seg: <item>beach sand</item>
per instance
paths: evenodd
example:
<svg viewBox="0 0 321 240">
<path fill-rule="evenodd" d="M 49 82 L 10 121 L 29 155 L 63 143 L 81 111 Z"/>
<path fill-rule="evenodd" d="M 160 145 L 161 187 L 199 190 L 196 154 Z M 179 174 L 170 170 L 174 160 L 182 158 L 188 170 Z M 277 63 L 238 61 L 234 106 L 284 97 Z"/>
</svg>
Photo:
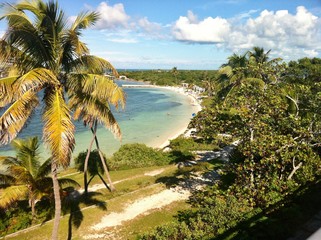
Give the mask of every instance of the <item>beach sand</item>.
<svg viewBox="0 0 321 240">
<path fill-rule="evenodd" d="M 163 136 L 167 139 L 160 139 L 156 140 L 151 144 L 149 145 L 155 148 L 160 148 L 162 149 L 169 145 L 170 141 L 170 140 L 174 139 L 183 134 L 187 134 L 187 135 L 184 136 L 190 136 L 186 132 L 191 119 L 187 118 L 185 122 L 180 123 L 174 131 L 170 135 L 166 136 Z M 200 104 L 199 100 L 197 100 L 198 95 L 196 94 L 192 94 L 186 93 L 182 87 L 176 87 L 158 86 L 156 87 L 163 88 L 177 92 L 178 94 L 182 94 L 188 96 L 190 99 L 190 103 L 195 109 L 194 113 L 196 113 L 202 110 L 201 104 Z"/>
</svg>

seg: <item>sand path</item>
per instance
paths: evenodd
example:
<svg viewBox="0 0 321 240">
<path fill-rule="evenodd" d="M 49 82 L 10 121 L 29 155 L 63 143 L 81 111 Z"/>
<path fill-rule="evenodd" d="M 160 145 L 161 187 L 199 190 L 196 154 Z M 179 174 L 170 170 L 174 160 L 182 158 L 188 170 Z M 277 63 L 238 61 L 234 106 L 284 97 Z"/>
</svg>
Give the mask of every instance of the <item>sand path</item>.
<svg viewBox="0 0 321 240">
<path fill-rule="evenodd" d="M 91 226 L 91 229 L 96 231 L 101 230 L 108 227 L 115 227 L 121 225 L 125 221 L 131 220 L 142 214 L 144 214 L 154 209 L 159 209 L 176 201 L 182 200 L 186 200 L 190 195 L 190 191 L 175 188 L 171 189 L 166 189 L 156 194 L 151 195 L 137 200 L 126 207 L 122 212 L 116 213 L 115 212 L 105 215 L 98 224 Z"/>
<path fill-rule="evenodd" d="M 99 233 L 101 232 L 105 232 L 104 229 L 114 227 L 121 226 L 123 222 L 128 221 L 134 219 L 140 215 L 147 215 L 150 211 L 164 207 L 176 201 L 187 200 L 191 193 L 190 191 L 179 186 L 164 190 L 158 193 L 143 197 L 129 204 L 120 212 L 112 212 L 107 214 L 101 218 L 100 222 L 92 225 L 88 228 L 92 231 L 92 234 L 85 235 L 83 239 L 112 239 L 113 237 L 111 231 L 105 231 L 108 233 Z M 164 171 L 164 169 L 156 170 L 144 173 L 144 175 L 151 176 L 156 176 Z M 90 190 L 94 190 L 106 187 L 103 185 L 98 185 L 90 188 Z"/>
</svg>

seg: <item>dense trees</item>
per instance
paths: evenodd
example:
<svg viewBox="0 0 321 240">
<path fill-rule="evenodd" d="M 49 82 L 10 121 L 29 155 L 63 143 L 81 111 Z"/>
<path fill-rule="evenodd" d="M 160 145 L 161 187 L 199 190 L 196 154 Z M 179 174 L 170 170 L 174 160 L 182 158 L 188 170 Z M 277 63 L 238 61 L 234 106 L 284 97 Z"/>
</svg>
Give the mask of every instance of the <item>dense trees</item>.
<svg viewBox="0 0 321 240">
<path fill-rule="evenodd" d="M 270 213 L 275 211 L 286 202 L 290 202 L 289 196 L 300 191 L 303 187 L 316 181 L 321 174 L 320 143 L 320 113 L 319 106 L 321 65 L 319 59 L 302 59 L 285 64 L 279 59 L 272 59 L 268 57 L 270 51 L 266 52 L 260 48 L 254 48 L 253 51 L 239 56 L 235 54 L 228 59 L 228 63 L 223 65 L 216 81 L 218 94 L 214 96 L 211 106 L 204 109 L 193 119 L 190 126 L 195 128 L 198 139 L 208 143 L 218 143 L 221 147 L 235 142 L 233 151 L 228 162 L 220 170 L 221 180 L 218 184 L 209 187 L 193 195 L 190 200 L 194 210 L 181 213 L 178 217 L 178 222 L 173 225 L 160 227 L 152 234 L 143 237 L 143 239 L 160 239 L 164 238 L 181 239 L 224 239 L 224 235 L 230 239 L 265 239 L 282 239 L 289 236 L 289 229 L 278 229 L 278 232 L 261 233 L 255 232 L 249 227 L 245 229 L 242 225 L 254 226 L 262 221 L 270 225 L 280 220 L 273 219 L 269 220 Z"/>
</svg>

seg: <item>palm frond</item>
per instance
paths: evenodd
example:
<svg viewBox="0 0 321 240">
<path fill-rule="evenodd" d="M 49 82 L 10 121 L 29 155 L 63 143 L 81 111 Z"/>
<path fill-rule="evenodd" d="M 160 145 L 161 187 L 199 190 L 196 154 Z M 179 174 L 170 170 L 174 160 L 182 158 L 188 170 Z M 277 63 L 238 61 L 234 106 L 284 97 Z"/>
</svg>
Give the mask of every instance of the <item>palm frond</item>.
<svg viewBox="0 0 321 240">
<path fill-rule="evenodd" d="M 119 102 L 121 106 L 123 108 L 124 108 L 126 103 L 126 96 L 122 88 L 118 87 L 115 89 L 114 90 L 112 94 L 111 100 L 109 102 L 115 106 L 117 109 L 118 107 Z"/>
<path fill-rule="evenodd" d="M 0 164 L 3 166 L 18 165 L 20 164 L 20 161 L 16 158 L 9 156 L 0 156 Z"/>
<path fill-rule="evenodd" d="M 4 4 L 3 3 L 2 10 L 3 14 L 0 16 L 0 20 L 3 20 L 1 19 L 6 18 L 10 27 L 18 27 L 22 25 L 27 26 L 25 25 L 32 26 L 32 23 L 26 14 L 22 11 L 21 11 L 12 5 L 8 3 Z"/>
<path fill-rule="evenodd" d="M 78 15 L 71 28 L 72 31 L 77 31 L 81 29 L 85 29 L 95 24 L 95 23 L 98 19 L 99 18 L 99 14 L 95 12 L 83 12 Z"/>
<path fill-rule="evenodd" d="M 9 166 L 7 172 L 16 179 L 16 184 L 32 184 L 33 180 L 33 178 L 31 174 L 25 166 L 21 165 L 11 165 L 13 166 Z"/>
<path fill-rule="evenodd" d="M 14 149 L 16 152 L 16 156 L 19 160 L 21 162 L 21 166 L 24 166 L 33 177 L 35 177 L 40 164 L 39 162 L 40 158 L 40 154 L 39 150 L 40 144 L 38 140 L 38 137 L 29 137 L 31 138 L 23 139 L 15 139 L 12 141 L 12 145 Z"/>
<path fill-rule="evenodd" d="M 9 175 L 4 173 L 0 173 L 0 188 L 5 188 L 13 184 L 14 184 L 15 180 L 15 178 Z"/>
<path fill-rule="evenodd" d="M 229 66 L 226 66 L 221 68 L 220 67 L 219 71 L 218 71 L 220 75 L 226 75 L 229 79 L 233 74 L 233 68 Z"/>
<path fill-rule="evenodd" d="M 106 60 L 102 58 L 90 55 L 83 55 L 77 59 L 72 63 L 71 64 L 73 68 L 74 71 L 78 73 L 83 73 L 100 74 L 100 75 L 104 74 L 107 70 L 111 72 L 115 77 L 119 77 L 117 70 L 113 67 L 111 63 Z"/>
<path fill-rule="evenodd" d="M 27 194 L 28 194 L 28 190 L 27 186 L 21 185 L 17 185 L 19 186 L 11 186 L 4 189 L 0 197 L 0 206 L 1 208 L 5 208 L 9 206 L 15 201 L 26 198 Z"/>
<path fill-rule="evenodd" d="M 44 140 L 51 152 L 53 161 L 56 161 L 57 164 L 65 167 L 69 166 L 71 154 L 73 150 L 75 142 L 74 135 L 74 126 L 71 120 L 71 117 L 69 113 L 69 110 L 62 96 L 62 88 L 55 88 L 50 90 L 45 93 L 46 104 L 44 113 L 43 117 L 44 125 L 43 134 Z"/>
<path fill-rule="evenodd" d="M 75 110 L 74 113 L 74 120 L 82 119 L 86 125 L 91 125 L 97 119 L 101 123 L 103 123 L 106 128 L 110 130 L 115 137 L 121 139 L 121 131 L 119 126 L 111 111 L 107 101 L 100 101 L 100 100 L 82 92 L 81 91 L 78 95 L 74 94 L 69 101 L 70 107 Z"/>
<path fill-rule="evenodd" d="M 44 9 L 45 5 L 43 2 L 44 1 L 36 0 L 31 1 L 25 0 L 21 1 L 16 5 L 16 7 L 17 9 L 21 11 L 29 11 L 31 12 L 39 18 L 41 15 L 41 9 Z"/>
<path fill-rule="evenodd" d="M 58 181 L 61 188 L 68 186 L 80 187 L 79 183 L 77 181 L 67 178 L 59 178 Z"/>
<path fill-rule="evenodd" d="M 16 88 L 17 92 L 21 92 L 24 93 L 24 92 L 29 90 L 30 89 L 34 89 L 38 91 L 46 84 L 50 84 L 55 85 L 59 84 L 59 82 L 54 74 L 50 70 L 43 68 L 36 68 L 31 70 L 19 78 L 16 82 Z"/>
<path fill-rule="evenodd" d="M 13 85 L 16 80 L 17 80 L 18 76 L 14 76 L 10 77 L 0 78 L 0 108 L 5 106 L 13 102 L 16 93 L 14 90 Z"/>
<path fill-rule="evenodd" d="M 63 35 L 62 40 L 62 50 L 60 58 L 60 62 L 62 63 L 63 69 L 66 73 L 72 71 L 74 59 L 75 59 L 85 54 L 89 54 L 89 50 L 86 45 L 81 41 L 76 31 L 68 31 Z"/>
<path fill-rule="evenodd" d="M 38 99 L 36 95 L 33 91 L 30 90 L 26 92 L 18 99 L 4 112 L 0 118 L 0 144 L 6 144 L 12 141 L 17 135 L 24 126 L 26 122 L 35 108 L 38 104 Z"/>
<path fill-rule="evenodd" d="M 51 158 L 50 158 L 46 160 L 38 169 L 36 178 L 39 179 L 41 179 L 48 175 L 51 171 Z"/>
</svg>

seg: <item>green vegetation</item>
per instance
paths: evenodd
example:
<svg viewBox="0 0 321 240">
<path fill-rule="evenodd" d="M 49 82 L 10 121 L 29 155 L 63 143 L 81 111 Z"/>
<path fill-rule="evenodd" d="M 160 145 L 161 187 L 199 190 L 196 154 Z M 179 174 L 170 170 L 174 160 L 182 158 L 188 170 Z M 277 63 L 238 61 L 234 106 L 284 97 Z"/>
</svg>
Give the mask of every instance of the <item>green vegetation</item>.
<svg viewBox="0 0 321 240">
<path fill-rule="evenodd" d="M 216 80 L 216 93 L 210 106 L 202 110 L 192 121 L 190 126 L 196 129 L 198 141 L 202 140 L 206 143 L 218 144 L 222 146 L 229 145 L 233 141 L 237 141 L 228 163 L 220 166 L 220 181 L 216 184 L 194 194 L 190 200 L 192 209 L 181 213 L 177 216 L 176 221 L 172 224 L 156 228 L 154 232 L 140 237 L 144 239 L 285 239 L 295 233 L 298 227 L 319 210 L 320 198 L 317 194 L 320 189 L 320 123 L 321 117 L 319 105 L 321 89 L 321 59 L 302 59 L 285 64 L 279 59 L 269 60 L 269 53 L 260 48 L 254 48 L 251 52 L 239 56 L 235 54 L 229 58 L 228 63 L 223 65 Z M 307 207 L 305 202 L 314 203 L 313 207 Z M 222 133 L 232 137 L 222 137 Z"/>
<path fill-rule="evenodd" d="M 123 170 L 128 169 L 145 167 L 152 166 L 160 166 L 168 164 L 170 160 L 167 154 L 162 152 L 161 150 L 157 150 L 147 146 L 144 144 L 133 143 L 135 144 L 126 144 L 121 146 L 119 150 L 115 152 L 109 161 L 109 165 L 110 169 L 115 170 Z"/>
<path fill-rule="evenodd" d="M 157 70 L 135 71 L 130 71 L 122 72 L 122 75 L 124 75 L 130 79 L 134 79 L 138 81 L 150 82 L 151 84 L 172 86 L 179 85 L 182 83 L 187 83 L 191 85 L 196 85 L 203 86 L 206 90 L 209 82 L 214 82 L 217 76 L 217 70 L 210 70 L 206 71 L 202 70 L 180 70 L 174 67 L 172 70 Z"/>
<path fill-rule="evenodd" d="M 178 85 L 185 83 L 204 87 L 208 96 L 205 107 L 191 122 L 189 126 L 196 129 L 196 139 L 180 137 L 170 142 L 171 151 L 165 152 L 148 147 L 142 144 L 125 144 L 107 161 L 100 149 L 96 133 L 98 123 L 104 124 L 115 136 L 120 137 L 120 129 L 110 109 L 110 105 L 125 105 L 125 94 L 112 80 L 105 76 L 106 69 L 117 77 L 117 72 L 109 62 L 91 55 L 85 44 L 79 40 L 81 31 L 94 24 L 99 16 L 94 12 L 80 14 L 71 26 L 67 26 L 63 12 L 53 0 L 45 4 L 42 0 L 19 2 L 15 5 L 3 4 L 3 14 L 0 18 L 8 21 L 8 29 L 0 41 L 0 63 L 8 67 L 6 76 L 0 80 L 0 105 L 3 110 L 0 119 L 0 144 L 12 142 L 17 153 L 16 157 L 1 157 L 0 161 L 6 169 L 0 175 L 0 234 L 4 235 L 27 227 L 33 224 L 47 222 L 43 226 L 21 234 L 17 238 L 42 238 L 49 235 L 47 229 L 52 228 L 52 239 L 65 238 L 80 238 L 91 231 L 87 226 L 97 222 L 105 215 L 107 199 L 109 209 L 116 212 L 122 210 L 128 203 L 148 194 L 153 194 L 206 171 L 215 171 L 217 181 L 201 190 L 195 191 L 189 201 L 190 207 L 173 205 L 166 207 L 171 211 L 183 210 L 174 219 L 168 214 L 164 215 L 168 224 L 142 235 L 140 239 L 283 239 L 288 237 L 316 211 L 320 209 L 321 169 L 320 159 L 321 147 L 321 114 L 319 104 L 321 97 L 321 59 L 302 59 L 285 63 L 280 59 L 269 59 L 270 51 L 257 47 L 242 55 L 233 54 L 218 71 L 195 71 L 179 70 L 175 67 L 170 71 L 153 71 L 123 72 L 127 77 L 160 85 Z M 44 107 L 42 119 L 44 123 L 43 138 L 51 153 L 51 158 L 40 165 L 37 138 L 14 140 L 34 112 L 39 103 L 39 91 L 43 94 Z M 71 154 L 74 147 L 74 128 L 71 112 L 74 119 L 83 121 L 93 134 L 87 152 L 80 153 L 76 160 L 77 166 L 84 174 L 72 173 L 72 179 L 58 178 L 58 167 L 69 167 Z M 220 147 L 230 146 L 234 142 L 227 163 L 218 159 L 180 169 L 168 164 L 195 160 L 195 150 L 216 150 Z M 148 230 L 157 223 L 165 223 L 155 213 L 145 219 L 139 218 L 136 224 L 146 224 L 143 230 Z M 88 192 L 89 183 L 96 184 L 102 181 L 111 192 L 103 188 L 96 192 Z M 125 225 L 118 234 L 127 236 L 143 233 Z M 83 177 L 84 195 L 73 187 Z M 64 215 L 62 228 L 58 231 L 61 210 Z M 111 177 L 117 181 L 118 192 L 112 192 L 114 188 Z M 159 170 L 158 176 L 147 174 L 148 170 Z M 92 151 L 94 141 L 97 149 Z M 87 182 L 87 172 L 91 176 Z M 105 173 L 107 182 L 102 178 Z M 54 221 L 48 221 L 54 216 Z"/>
<path fill-rule="evenodd" d="M 39 223 L 48 219 L 52 218 L 52 191 L 53 185 L 52 180 L 49 174 L 51 170 L 51 158 L 40 164 L 41 160 L 39 150 L 39 142 L 37 137 L 33 137 L 25 140 L 20 139 L 16 139 L 11 142 L 16 153 L 16 157 L 0 157 L 1 167 L 5 169 L 4 173 L 0 173 L 0 187 L 1 191 L 0 200 L 1 212 L 0 210 L 1 218 L 0 233 L 4 232 L 9 233 L 29 226 L 33 223 Z M 61 189 L 65 192 L 69 187 L 78 186 L 77 182 L 69 178 L 60 178 L 58 181 Z M 42 203 L 39 203 L 36 210 L 36 204 L 38 201 Z M 46 206 L 42 204 L 44 202 L 48 205 Z M 24 205 L 28 202 L 28 206 Z M 30 209 L 31 207 L 31 216 L 30 213 Z"/>
<path fill-rule="evenodd" d="M 95 12 L 80 13 L 72 24 L 67 24 L 68 20 L 63 10 L 59 8 L 58 2 L 54 1 L 45 2 L 41 0 L 34 1 L 22 1 L 15 4 L 6 3 L 1 5 L 2 14 L 0 19 L 7 21 L 8 27 L 0 42 L 0 63 L 8 68 L 6 76 L 0 80 L 0 105 L 5 108 L 0 119 L 0 144 L 6 144 L 12 141 L 29 120 L 39 103 L 40 95 L 37 93 L 43 93 L 42 99 L 44 106 L 42 115 L 43 127 L 43 139 L 51 154 L 51 167 L 53 186 L 55 198 L 55 222 L 52 233 L 52 239 L 58 239 L 58 231 L 61 212 L 61 199 L 57 174 L 58 168 L 61 166 L 65 168 L 69 166 L 75 142 L 74 137 L 74 125 L 72 121 L 71 111 L 73 111 L 75 119 L 81 119 L 95 131 L 97 119 L 116 133 L 117 129 L 111 116 L 109 104 L 117 106 L 124 103 L 124 95 L 121 89 L 109 78 L 105 76 L 106 70 L 117 76 L 117 72 L 108 61 L 91 55 L 86 45 L 80 39 L 81 31 L 95 24 L 99 15 Z"/>
</svg>

